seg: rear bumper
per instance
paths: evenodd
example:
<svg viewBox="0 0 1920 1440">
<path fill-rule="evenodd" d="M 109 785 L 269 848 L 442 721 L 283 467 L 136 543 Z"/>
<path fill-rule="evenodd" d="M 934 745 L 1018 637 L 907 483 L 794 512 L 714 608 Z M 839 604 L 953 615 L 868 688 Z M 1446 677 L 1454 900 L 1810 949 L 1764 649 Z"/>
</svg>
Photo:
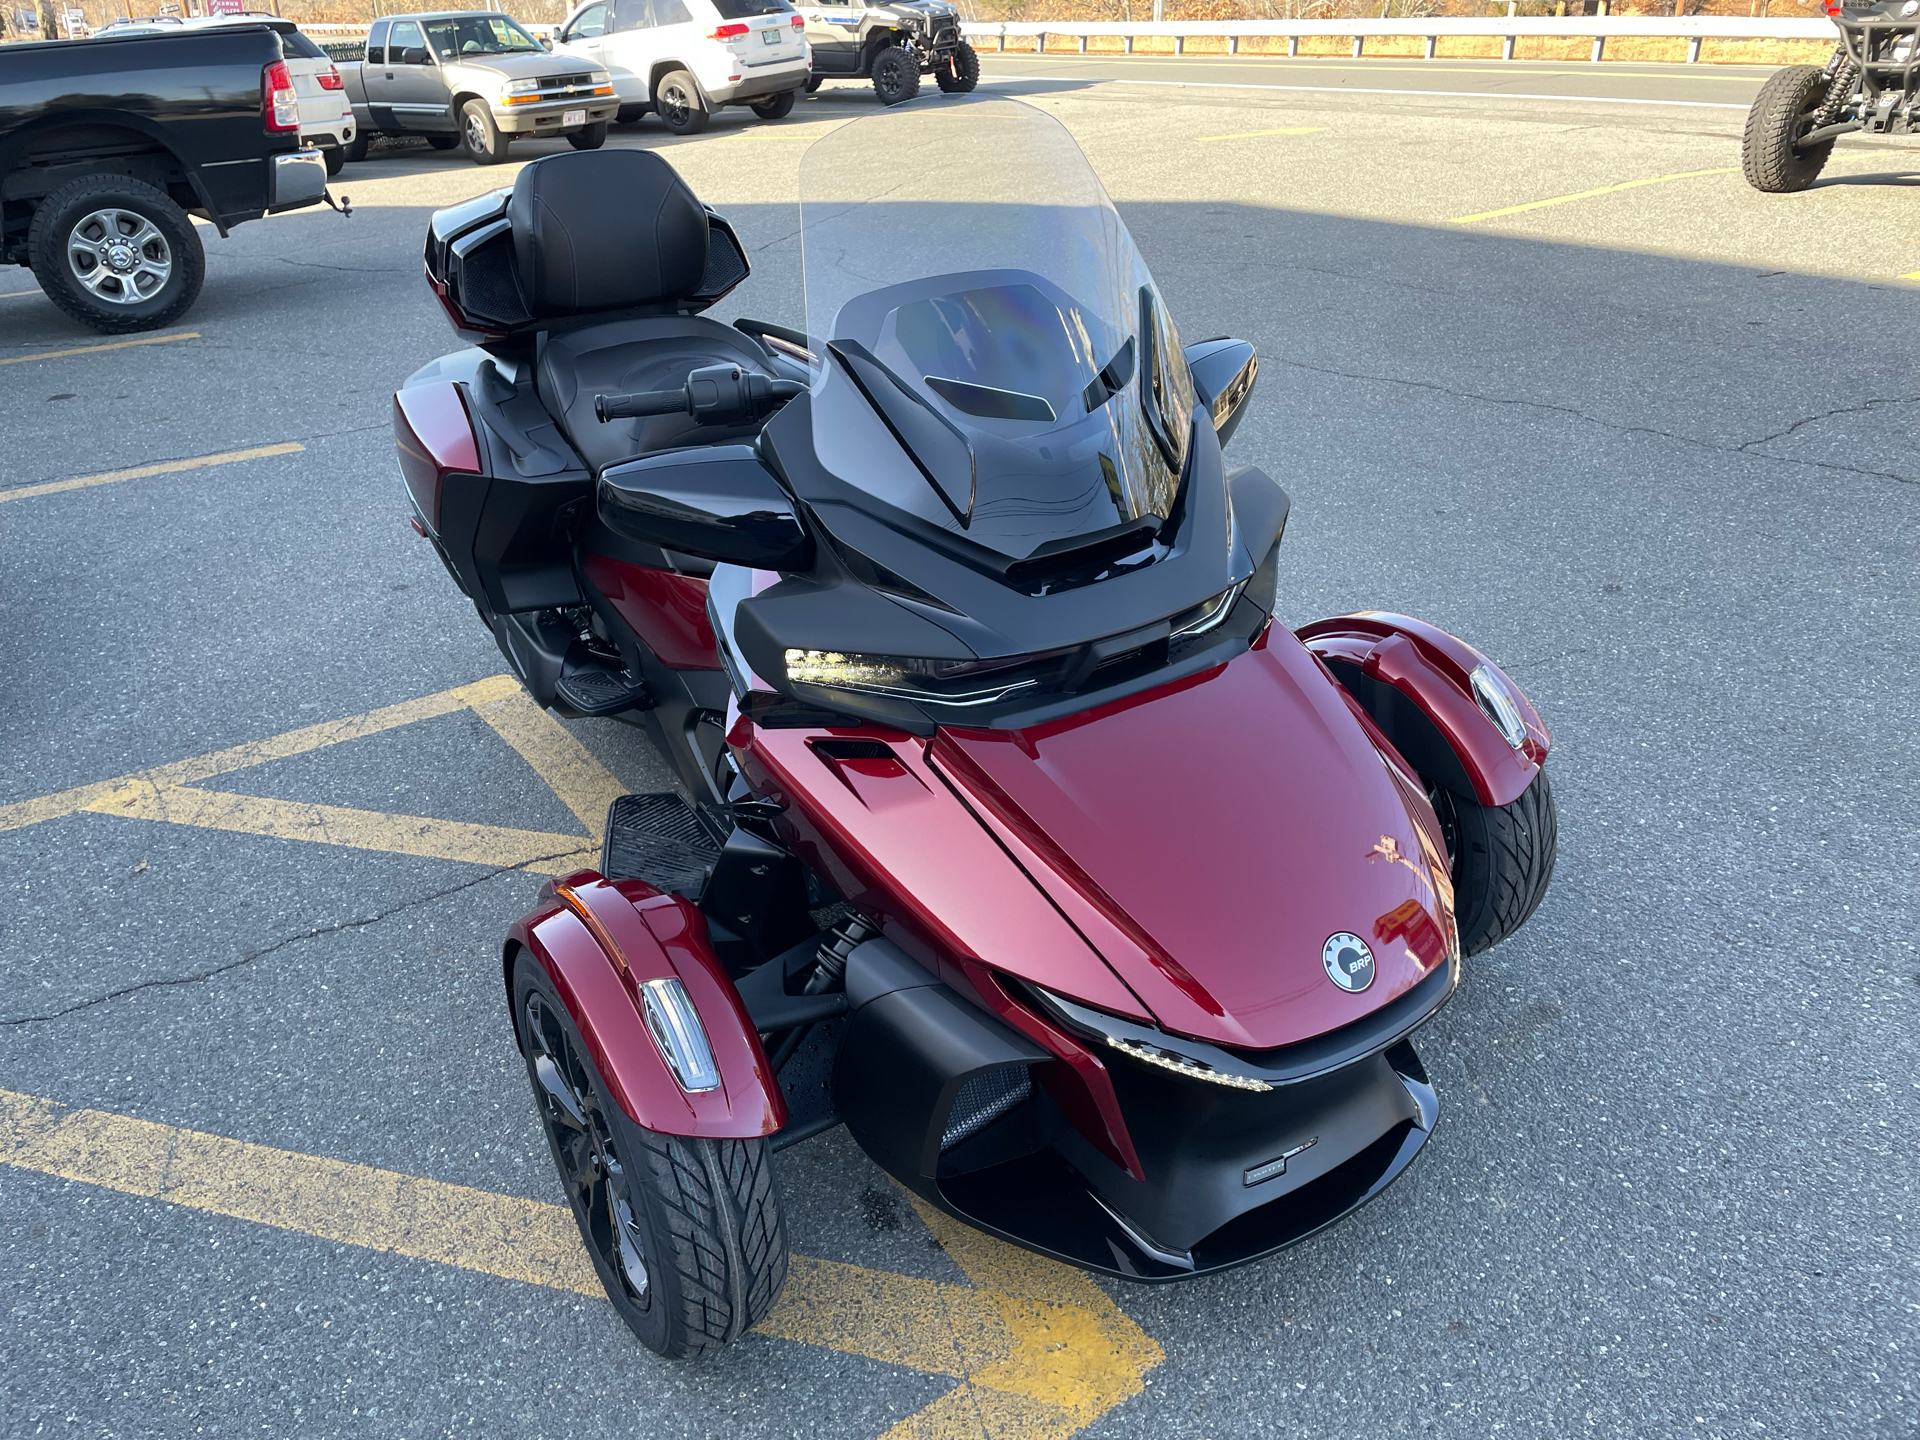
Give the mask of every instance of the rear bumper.
<svg viewBox="0 0 1920 1440">
<path fill-rule="evenodd" d="M 712 103 L 716 105 L 738 104 L 801 88 L 807 83 L 811 73 L 809 63 L 804 57 L 798 60 L 753 68 L 742 67 L 740 73 L 742 79 L 705 87 Z"/>
<path fill-rule="evenodd" d="M 268 211 L 276 212 L 317 203 L 326 193 L 327 175 L 324 157 L 318 149 L 310 147 L 272 157 L 268 191 Z"/>
</svg>

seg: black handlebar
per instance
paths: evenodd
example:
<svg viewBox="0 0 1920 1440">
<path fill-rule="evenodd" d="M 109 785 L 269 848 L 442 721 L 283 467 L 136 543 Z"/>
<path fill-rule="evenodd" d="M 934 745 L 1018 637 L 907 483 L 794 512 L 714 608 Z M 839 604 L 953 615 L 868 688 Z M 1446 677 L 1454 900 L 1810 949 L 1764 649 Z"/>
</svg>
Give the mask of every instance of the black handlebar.
<svg viewBox="0 0 1920 1440">
<path fill-rule="evenodd" d="M 691 370 L 684 386 L 674 390 L 595 395 L 595 416 L 603 423 L 616 419 L 685 414 L 706 425 L 730 425 L 759 420 L 805 390 L 800 382 L 773 379 L 735 365 L 723 364 Z"/>
</svg>

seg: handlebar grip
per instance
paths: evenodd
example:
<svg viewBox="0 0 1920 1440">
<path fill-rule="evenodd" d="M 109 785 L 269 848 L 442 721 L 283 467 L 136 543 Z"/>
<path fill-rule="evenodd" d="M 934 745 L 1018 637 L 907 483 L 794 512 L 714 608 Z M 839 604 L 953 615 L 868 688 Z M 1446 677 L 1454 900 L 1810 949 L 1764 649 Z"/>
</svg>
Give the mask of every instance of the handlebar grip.
<svg viewBox="0 0 1920 1440">
<path fill-rule="evenodd" d="M 603 423 L 616 419 L 689 413 L 688 391 L 683 387 L 675 390 L 596 395 L 594 405 L 596 417 Z"/>
</svg>

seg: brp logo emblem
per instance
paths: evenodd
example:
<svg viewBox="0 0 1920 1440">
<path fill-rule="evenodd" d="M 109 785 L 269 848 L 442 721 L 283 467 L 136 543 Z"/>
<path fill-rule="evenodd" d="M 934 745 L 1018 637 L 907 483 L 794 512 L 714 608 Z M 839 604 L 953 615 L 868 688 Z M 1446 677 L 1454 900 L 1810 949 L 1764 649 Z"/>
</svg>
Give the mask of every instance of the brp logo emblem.
<svg viewBox="0 0 1920 1440">
<path fill-rule="evenodd" d="M 1376 971 L 1374 956 L 1366 942 L 1353 933 L 1339 932 L 1329 937 L 1323 947 L 1323 963 L 1330 980 L 1348 993 L 1361 993 L 1372 984 Z"/>
</svg>

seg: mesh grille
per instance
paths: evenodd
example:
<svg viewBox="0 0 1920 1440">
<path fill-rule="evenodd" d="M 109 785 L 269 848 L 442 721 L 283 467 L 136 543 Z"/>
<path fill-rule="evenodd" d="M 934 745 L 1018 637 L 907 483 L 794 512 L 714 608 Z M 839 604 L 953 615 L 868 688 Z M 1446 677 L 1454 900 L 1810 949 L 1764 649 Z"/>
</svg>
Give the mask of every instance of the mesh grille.
<svg viewBox="0 0 1920 1440">
<path fill-rule="evenodd" d="M 705 269 L 695 297 L 704 297 L 718 295 L 745 278 L 749 272 L 748 266 L 735 241 L 721 229 L 713 227 L 710 231 L 710 243 Z"/>
<path fill-rule="evenodd" d="M 951 1109 L 941 1140 L 942 1152 L 979 1132 L 1026 1100 L 1032 1093 L 1031 1076 L 1026 1066 L 1003 1066 L 974 1076 L 964 1083 Z"/>
<path fill-rule="evenodd" d="M 458 300 L 461 309 L 474 319 L 508 325 L 520 324 L 531 318 L 519 290 L 510 232 L 503 230 L 501 235 L 470 251 L 460 263 Z"/>
</svg>

